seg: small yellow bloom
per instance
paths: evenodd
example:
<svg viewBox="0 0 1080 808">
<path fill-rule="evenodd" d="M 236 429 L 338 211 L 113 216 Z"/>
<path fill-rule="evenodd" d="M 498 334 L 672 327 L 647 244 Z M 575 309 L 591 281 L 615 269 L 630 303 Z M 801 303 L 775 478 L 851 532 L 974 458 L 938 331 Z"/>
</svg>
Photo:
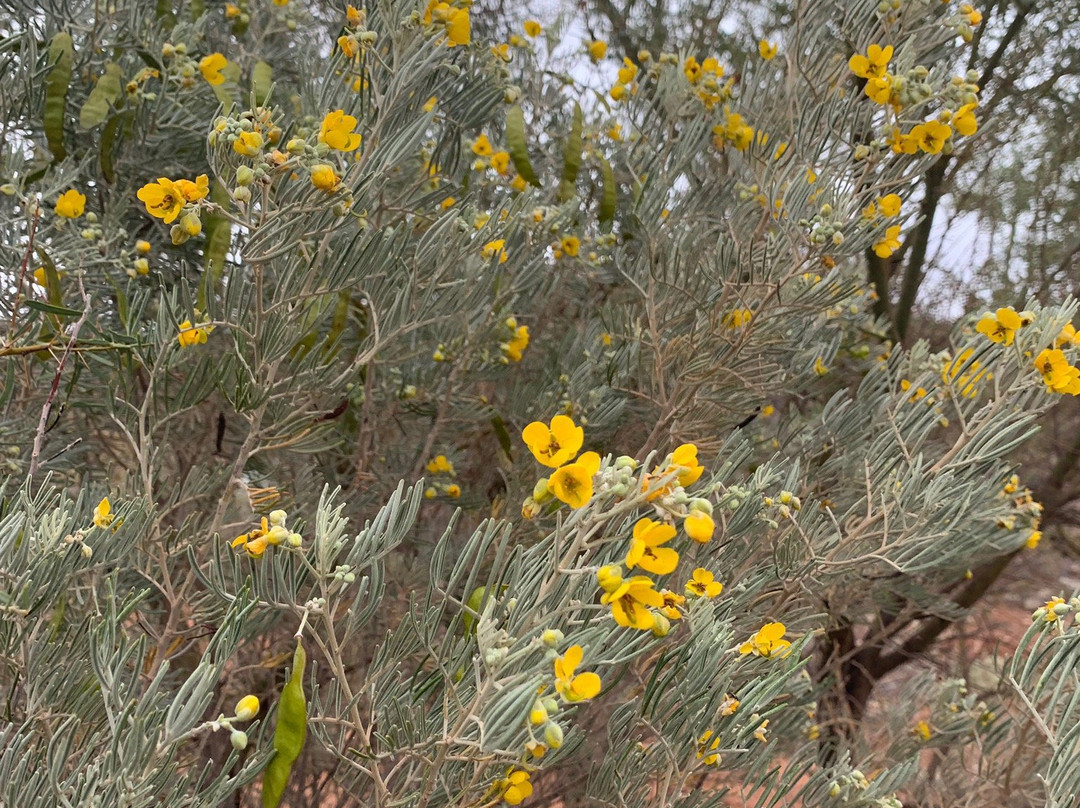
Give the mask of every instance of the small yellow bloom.
<svg viewBox="0 0 1080 808">
<path fill-rule="evenodd" d="M 778 50 L 778 46 L 769 42 L 766 40 L 760 40 L 758 46 L 759 54 L 763 60 L 768 61 L 772 60 L 777 54 Z"/>
<path fill-rule="evenodd" d="M 947 362 L 942 369 L 942 379 L 945 384 L 957 386 L 960 390 L 961 395 L 968 397 L 974 397 L 978 391 L 976 384 L 983 379 L 991 379 L 992 375 L 985 368 L 981 369 L 980 361 L 972 361 L 968 367 L 968 363 L 973 353 L 973 349 L 969 348 L 959 354 L 954 360 Z"/>
<path fill-rule="evenodd" d="M 851 71 L 861 78 L 878 78 L 884 75 L 894 52 L 892 45 L 883 48 L 877 44 L 871 44 L 867 50 L 866 55 L 856 54 L 850 58 L 848 64 Z"/>
<path fill-rule="evenodd" d="M 625 580 L 616 575 L 602 576 L 603 568 L 598 575 L 598 579 L 605 592 L 601 599 L 602 604 L 611 605 L 613 617 L 618 625 L 643 630 L 651 630 L 656 618 L 648 607 L 660 609 L 665 605 L 663 595 L 654 589 L 654 582 L 646 576 L 636 576 Z"/>
<path fill-rule="evenodd" d="M 240 547 L 252 558 L 260 558 L 271 543 L 268 537 L 270 530 L 267 518 L 263 516 L 260 526 L 234 539 L 231 543 L 231 547 L 235 548 Z"/>
<path fill-rule="evenodd" d="M 722 583 L 714 580 L 714 574 L 701 567 L 694 569 L 691 580 L 686 583 L 685 590 L 688 595 L 707 598 L 711 599 L 718 596 L 722 593 L 723 587 Z"/>
<path fill-rule="evenodd" d="M 241 721 L 248 721 L 258 715 L 260 708 L 260 702 L 257 696 L 250 694 L 240 699 L 236 705 L 234 711 L 235 717 Z"/>
<path fill-rule="evenodd" d="M 525 192 L 527 185 L 526 180 L 518 174 L 516 174 L 509 183 L 511 188 L 519 193 Z"/>
<path fill-rule="evenodd" d="M 753 734 L 758 741 L 762 743 L 767 743 L 767 729 L 769 722 L 767 718 L 756 729 Z"/>
<path fill-rule="evenodd" d="M 997 309 L 995 313 L 984 314 L 976 326 L 976 331 L 985 335 L 992 341 L 1000 344 L 1009 345 L 1013 343 L 1016 331 L 1022 327 L 1021 319 L 1016 311 L 1011 307 Z"/>
<path fill-rule="evenodd" d="M 74 219 L 83 215 L 85 208 L 86 196 L 74 189 L 69 189 L 59 197 L 54 208 L 55 214 L 62 217 Z"/>
<path fill-rule="evenodd" d="M 683 527 L 688 536 L 695 541 L 699 543 L 705 543 L 712 539 L 715 528 L 715 523 L 710 515 L 702 511 L 695 510 L 690 512 L 684 520 Z"/>
<path fill-rule="evenodd" d="M 207 196 L 209 192 L 208 176 L 203 174 L 198 176 L 194 182 L 186 179 L 177 179 L 173 184 L 183 197 L 185 201 L 190 203 L 199 201 Z"/>
<path fill-rule="evenodd" d="M 715 751 L 719 748 L 720 742 L 720 737 L 713 737 L 714 733 L 710 730 L 702 734 L 699 738 L 697 744 L 697 756 L 706 766 L 714 766 L 719 764 L 721 760 L 721 756 Z"/>
<path fill-rule="evenodd" d="M 560 414 L 551 418 L 550 427 L 540 422 L 532 422 L 523 429 L 522 438 L 537 461 L 543 465 L 556 469 L 576 457 L 583 443 L 584 437 L 583 428 L 576 425 L 570 417 Z"/>
<path fill-rule="evenodd" d="M 885 196 L 878 200 L 878 205 L 882 215 L 888 217 L 894 217 L 900 214 L 902 203 L 900 195 L 894 193 Z"/>
<path fill-rule="evenodd" d="M 443 491 L 446 496 L 452 499 L 456 499 L 460 497 L 461 493 L 461 489 L 459 485 L 455 484 L 450 484 L 443 487 Z"/>
<path fill-rule="evenodd" d="M 599 469 L 600 461 L 599 455 L 594 452 L 585 452 L 575 461 L 559 468 L 551 475 L 548 482 L 549 488 L 556 498 L 575 509 L 582 507 L 593 497 L 593 478 Z"/>
<path fill-rule="evenodd" d="M 435 457 L 426 464 L 427 471 L 433 473 L 445 473 L 451 475 L 455 474 L 454 465 L 449 461 L 445 455 L 440 454 Z"/>
<path fill-rule="evenodd" d="M 705 468 L 698 462 L 697 455 L 698 449 L 694 444 L 686 443 L 677 447 L 672 454 L 672 466 L 668 468 L 668 473 L 677 470 L 677 479 L 680 485 L 685 488 L 690 486 L 700 478 Z"/>
<path fill-rule="evenodd" d="M 920 720 L 912 731 L 914 734 L 924 741 L 929 740 L 932 734 L 930 726 L 926 721 Z"/>
<path fill-rule="evenodd" d="M 591 60 L 596 63 L 605 58 L 608 46 L 605 42 L 597 40 L 593 40 L 587 43 L 587 51 Z"/>
<path fill-rule="evenodd" d="M 213 326 L 205 325 L 197 326 L 193 326 L 189 320 L 185 320 L 179 326 L 179 330 L 177 338 L 180 345 L 183 348 L 191 347 L 198 344 L 205 344 L 209 333 L 213 330 Z"/>
<path fill-rule="evenodd" d="M 137 198 L 144 203 L 149 214 L 157 218 L 161 218 L 166 224 L 173 222 L 177 217 L 184 206 L 186 200 L 179 188 L 170 180 L 166 178 L 159 178 L 157 182 L 145 184 L 137 193 Z"/>
<path fill-rule="evenodd" d="M 588 672 L 575 675 L 575 670 L 582 661 L 583 657 L 583 648 L 579 645 L 572 645 L 565 653 L 554 660 L 554 670 L 556 681 L 556 690 L 568 703 L 590 700 L 600 692 L 602 685 L 600 677 L 595 672 Z"/>
<path fill-rule="evenodd" d="M 530 37 L 538 37 L 542 32 L 542 26 L 537 20 L 525 20 L 523 27 L 525 34 Z"/>
<path fill-rule="evenodd" d="M 937 120 L 932 120 L 915 126 L 907 136 L 921 150 L 930 154 L 938 154 L 943 149 L 945 142 L 952 136 L 952 130 L 950 126 Z"/>
<path fill-rule="evenodd" d="M 198 66 L 201 73 L 205 80 L 213 86 L 217 86 L 225 82 L 225 78 L 221 71 L 229 64 L 223 54 L 216 52 L 203 57 L 200 61 Z"/>
<path fill-rule="evenodd" d="M 523 356 L 523 352 L 528 346 L 530 337 L 529 330 L 527 325 L 520 325 L 514 330 L 514 334 L 510 341 L 503 347 L 504 354 L 511 362 L 520 362 Z"/>
<path fill-rule="evenodd" d="M 654 521 L 648 518 L 642 518 L 635 524 L 630 548 L 625 559 L 626 566 L 630 569 L 639 566 L 646 571 L 662 575 L 672 573 L 678 565 L 679 555 L 674 549 L 661 546 L 676 536 L 676 530 L 674 526 Z"/>
<path fill-rule="evenodd" d="M 231 3 L 226 3 L 225 8 L 225 15 L 226 19 L 233 19 L 237 18 L 241 15 L 242 11 L 238 5 Z"/>
<path fill-rule="evenodd" d="M 1036 549 L 1042 538 L 1042 532 L 1036 529 L 1032 531 L 1025 542 L 1025 546 L 1029 549 Z"/>
<path fill-rule="evenodd" d="M 577 236 L 570 235 L 562 238 L 560 242 L 560 248 L 563 253 L 570 257 L 575 257 L 579 255 L 581 242 Z"/>
<path fill-rule="evenodd" d="M 232 144 L 235 152 L 241 155 L 249 157 L 255 157 L 259 155 L 265 139 L 259 131 L 245 131 L 240 133 L 237 139 Z"/>
<path fill-rule="evenodd" d="M 724 318 L 724 325 L 730 329 L 737 329 L 749 324 L 753 316 L 753 312 L 748 308 L 740 308 L 728 313 Z"/>
<path fill-rule="evenodd" d="M 96 527 L 104 529 L 112 523 L 115 517 L 111 512 L 111 506 L 108 497 L 104 497 L 93 510 L 93 522 Z"/>
<path fill-rule="evenodd" d="M 471 146 L 472 153 L 482 157 L 486 157 L 491 155 L 493 151 L 492 145 L 488 137 L 484 134 L 480 134 L 473 142 Z"/>
<path fill-rule="evenodd" d="M 887 72 L 884 76 L 868 78 L 864 86 L 864 93 L 875 103 L 883 106 L 889 103 L 892 93 L 892 78 Z"/>
<path fill-rule="evenodd" d="M 660 592 L 664 602 L 664 606 L 660 607 L 660 611 L 663 615 L 672 620 L 678 620 L 682 618 L 681 608 L 685 606 L 686 598 L 683 596 L 665 589 Z"/>
<path fill-rule="evenodd" d="M 362 141 L 362 135 L 353 131 L 358 124 L 358 120 L 353 116 L 345 114 L 343 110 L 339 109 L 327 113 L 324 117 L 320 129 L 319 142 L 325 143 L 333 149 L 345 152 L 351 152 L 357 149 Z"/>
<path fill-rule="evenodd" d="M 468 45 L 471 41 L 471 22 L 468 8 L 451 9 L 446 21 L 446 29 L 448 38 L 447 47 Z"/>
<path fill-rule="evenodd" d="M 1058 620 L 1059 616 L 1055 607 L 1066 605 L 1066 601 L 1061 596 L 1056 596 L 1049 599 L 1039 611 L 1045 610 L 1046 614 L 1044 619 L 1048 622 L 1054 622 Z"/>
<path fill-rule="evenodd" d="M 501 792 L 501 797 L 508 805 L 517 806 L 530 796 L 533 790 L 528 771 L 509 769 L 506 778 L 497 781 L 495 785 L 497 791 Z"/>
<path fill-rule="evenodd" d="M 1059 335 L 1055 338 L 1054 347 L 1059 348 L 1070 347 L 1080 345 L 1080 336 L 1071 322 L 1066 323 Z"/>
<path fill-rule="evenodd" d="M 491 259 L 497 256 L 500 264 L 505 263 L 508 259 L 508 253 L 506 252 L 504 239 L 498 239 L 487 242 L 483 247 L 482 254 L 485 259 Z"/>
<path fill-rule="evenodd" d="M 310 168 L 310 178 L 313 185 L 317 188 L 325 192 L 333 192 L 337 187 L 340 181 L 339 177 L 332 166 L 327 164 L 316 164 Z"/>
<path fill-rule="evenodd" d="M 778 622 L 770 622 L 765 625 L 746 642 L 741 645 L 738 650 L 741 655 L 751 654 L 767 658 L 771 658 L 775 656 L 783 656 L 792 643 L 782 638 L 786 632 L 785 624 Z"/>
<path fill-rule="evenodd" d="M 891 256 L 901 245 L 900 239 L 901 225 L 894 225 L 887 228 L 886 232 L 883 238 L 873 244 L 873 250 L 878 257 L 887 258 Z"/>
<path fill-rule="evenodd" d="M 815 360 L 813 368 L 815 372 L 818 376 L 823 376 L 829 374 L 829 369 L 823 360 L 823 358 L 819 356 Z"/>
<path fill-rule="evenodd" d="M 493 152 L 490 159 L 491 167 L 500 174 L 504 174 L 508 173 L 510 161 L 510 156 L 508 152 L 504 151 Z"/>
<path fill-rule="evenodd" d="M 959 108 L 951 120 L 951 124 L 960 135 L 967 136 L 975 134 L 978 128 L 978 122 L 974 112 L 977 104 L 967 104 Z"/>
<path fill-rule="evenodd" d="M 1061 349 L 1048 349 L 1042 350 L 1035 360 L 1036 369 L 1040 372 L 1049 392 L 1073 395 L 1080 395 L 1080 369 L 1071 366 Z"/>
</svg>

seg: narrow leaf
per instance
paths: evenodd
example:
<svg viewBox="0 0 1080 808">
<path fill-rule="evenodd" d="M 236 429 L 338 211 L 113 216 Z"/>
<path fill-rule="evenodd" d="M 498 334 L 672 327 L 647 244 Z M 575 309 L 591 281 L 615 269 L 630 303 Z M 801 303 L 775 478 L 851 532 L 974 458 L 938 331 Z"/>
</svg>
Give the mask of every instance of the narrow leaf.
<svg viewBox="0 0 1080 808">
<path fill-rule="evenodd" d="M 617 203 L 617 188 L 612 167 L 606 159 L 600 157 L 601 176 L 602 180 L 601 197 L 598 215 L 601 231 L 610 232 L 615 215 Z"/>
<path fill-rule="evenodd" d="M 253 68 L 251 82 L 256 104 L 260 106 L 264 104 L 270 91 L 272 80 L 272 68 L 267 62 L 260 60 L 255 63 Z"/>
</svg>

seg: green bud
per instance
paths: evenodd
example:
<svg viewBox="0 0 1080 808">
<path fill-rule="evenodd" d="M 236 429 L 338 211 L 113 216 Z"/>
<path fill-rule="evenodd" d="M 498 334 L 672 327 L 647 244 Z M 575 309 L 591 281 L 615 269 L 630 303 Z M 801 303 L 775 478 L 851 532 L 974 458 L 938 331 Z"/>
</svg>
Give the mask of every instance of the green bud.
<svg viewBox="0 0 1080 808">
<path fill-rule="evenodd" d="M 553 722 L 548 722 L 544 728 L 544 741 L 549 748 L 554 749 L 560 748 L 563 742 L 564 736 L 563 731 L 559 725 Z"/>
<path fill-rule="evenodd" d="M 236 180 L 239 186 L 246 186 L 251 184 L 255 178 L 255 173 L 253 169 L 246 165 L 237 166 L 236 173 Z"/>
<path fill-rule="evenodd" d="M 230 734 L 230 742 L 234 749 L 241 751 L 245 749 L 248 744 L 248 737 L 244 731 L 233 729 Z"/>
</svg>

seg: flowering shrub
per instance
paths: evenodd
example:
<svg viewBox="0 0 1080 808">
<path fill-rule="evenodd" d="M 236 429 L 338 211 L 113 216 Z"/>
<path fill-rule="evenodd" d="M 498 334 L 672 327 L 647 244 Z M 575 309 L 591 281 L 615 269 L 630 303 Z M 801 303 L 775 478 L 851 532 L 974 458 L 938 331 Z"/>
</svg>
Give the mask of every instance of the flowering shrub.
<svg viewBox="0 0 1080 808">
<path fill-rule="evenodd" d="M 615 53 L 599 38 L 579 43 L 576 70 L 561 71 L 557 21 L 528 20 L 507 43 L 483 41 L 472 4 L 385 0 L 324 19 L 302 2 L 266 3 L 96 6 L 93 31 L 43 11 L 0 43 L 14 74 L 4 111 L 24 132 L 0 146 L 5 264 L 3 429 L 9 483 L 0 502 L 0 669 L 7 696 L 0 726 L 0 792 L 22 805 L 402 804 L 416 806 L 713 804 L 736 782 L 747 805 L 895 805 L 933 774 L 919 766 L 926 747 L 992 764 L 1026 744 L 1031 762 L 1008 787 L 1064 802 L 1077 788 L 1075 743 L 1076 601 L 1057 596 L 1036 613 L 1021 650 L 981 689 L 948 679 L 912 691 L 905 723 L 883 748 L 868 748 L 859 731 L 876 680 L 923 651 L 966 605 L 955 591 L 977 569 L 1038 544 L 1040 507 L 1014 476 L 1010 455 L 1060 394 L 1080 395 L 1073 303 L 971 313 L 957 323 L 944 350 L 887 341 L 859 262 L 903 250 L 912 177 L 980 128 L 976 80 L 954 73 L 980 16 L 969 4 L 929 14 L 921 4 L 808 4 L 786 40 L 747 39 L 741 53 Z M 958 773 L 956 786 L 984 796 L 997 786 Z"/>
</svg>

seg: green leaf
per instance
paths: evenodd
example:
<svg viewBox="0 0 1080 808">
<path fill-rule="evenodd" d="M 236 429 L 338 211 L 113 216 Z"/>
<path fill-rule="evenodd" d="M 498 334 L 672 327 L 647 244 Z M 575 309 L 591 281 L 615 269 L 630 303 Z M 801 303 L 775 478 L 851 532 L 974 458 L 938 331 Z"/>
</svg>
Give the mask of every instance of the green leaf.
<svg viewBox="0 0 1080 808">
<path fill-rule="evenodd" d="M 46 139 L 55 163 L 67 157 L 64 145 L 64 122 L 67 94 L 71 79 L 74 54 L 72 37 L 67 32 L 58 32 L 50 42 L 48 60 L 53 65 L 46 79 L 43 121 Z"/>
<path fill-rule="evenodd" d="M 102 174 L 106 181 L 111 184 L 115 181 L 115 176 L 113 158 L 113 149 L 122 125 L 131 118 L 132 112 L 126 111 L 117 114 L 109 119 L 102 131 L 99 147 L 99 157 Z"/>
<path fill-rule="evenodd" d="M 223 272 L 227 252 L 231 244 L 232 231 L 230 221 L 222 214 L 215 212 L 206 212 L 203 216 L 203 230 L 206 236 L 204 251 L 204 263 L 214 289 L 219 288 Z M 212 184 L 210 196 L 211 200 L 226 208 L 230 203 L 229 191 L 216 178 Z M 205 305 L 205 287 L 201 287 L 198 294 L 199 299 L 197 305 L 202 309 Z"/>
<path fill-rule="evenodd" d="M 508 111 L 506 119 L 506 136 L 509 152 L 518 174 L 525 180 L 538 188 L 540 183 L 530 161 L 524 124 L 524 118 L 522 109 L 519 105 L 515 105 Z"/>
<path fill-rule="evenodd" d="M 171 31 L 175 26 L 177 22 L 176 18 L 172 10 L 173 5 L 172 0 L 157 0 L 155 13 L 160 23 L 165 31 Z"/>
<path fill-rule="evenodd" d="M 491 423 L 496 435 L 498 441 L 505 455 L 510 462 L 513 462 L 512 446 L 512 442 L 504 421 L 498 414 L 491 419 Z"/>
<path fill-rule="evenodd" d="M 564 162 L 562 176 L 557 194 L 557 200 L 561 203 L 566 202 L 574 196 L 576 189 L 576 182 L 582 159 L 582 143 L 583 114 L 579 104 L 575 104 L 571 129 L 564 152 Z"/>
<path fill-rule="evenodd" d="M 600 160 L 601 176 L 602 180 L 601 199 L 598 214 L 600 229 L 604 232 L 610 232 L 617 206 L 617 188 L 612 167 L 608 161 L 601 156 Z"/>
<path fill-rule="evenodd" d="M 482 586 L 476 588 L 471 594 L 466 603 L 467 608 L 477 614 L 481 613 L 485 602 L 487 598 L 487 587 Z M 464 634 L 466 637 L 474 635 L 475 629 L 476 617 L 468 611 L 464 611 L 462 616 L 464 627 Z"/>
<path fill-rule="evenodd" d="M 223 114 L 227 114 L 235 102 L 234 92 L 236 84 L 240 78 L 240 69 L 237 63 L 230 60 L 221 72 L 226 81 L 216 85 L 211 85 L 213 91 L 215 95 L 224 107 Z"/>
<path fill-rule="evenodd" d="M 82 315 L 81 311 L 62 306 L 31 299 L 25 299 L 20 302 L 28 308 L 50 314 L 69 317 L 78 317 Z"/>
<path fill-rule="evenodd" d="M 277 808 L 283 796 L 294 762 L 298 758 L 306 740 L 307 722 L 307 708 L 303 685 L 303 678 L 306 661 L 306 654 L 298 637 L 290 677 L 282 692 L 278 707 L 273 743 L 275 754 L 264 771 L 262 798 L 263 808 Z"/>
<path fill-rule="evenodd" d="M 87 130 L 93 128 L 104 122 L 109 113 L 110 107 L 122 94 L 123 75 L 120 66 L 110 61 L 105 67 L 105 71 L 98 80 L 80 111 L 79 124 L 80 128 Z"/>
<path fill-rule="evenodd" d="M 256 105 L 260 106 L 264 104 L 270 91 L 272 80 L 272 67 L 265 61 L 260 60 L 255 63 L 252 72 L 251 83 Z"/>
</svg>

